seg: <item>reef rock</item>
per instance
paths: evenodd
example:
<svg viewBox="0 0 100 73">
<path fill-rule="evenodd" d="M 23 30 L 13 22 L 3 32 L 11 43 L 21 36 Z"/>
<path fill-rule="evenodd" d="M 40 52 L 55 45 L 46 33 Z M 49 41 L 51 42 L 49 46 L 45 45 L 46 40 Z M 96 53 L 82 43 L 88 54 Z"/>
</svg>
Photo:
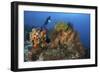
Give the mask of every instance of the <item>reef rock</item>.
<svg viewBox="0 0 100 73">
<path fill-rule="evenodd" d="M 56 24 L 55 25 L 55 26 L 52 32 L 50 33 L 46 32 L 44 33 L 44 30 L 41 31 L 38 29 L 39 30 L 33 29 L 31 33 L 30 31 L 30 41 L 32 45 L 32 48 L 28 51 L 29 50 L 25 50 L 25 52 L 28 52 L 28 56 L 27 54 L 24 56 L 29 57 L 25 60 L 29 61 L 44 60 L 55 60 L 70 59 L 80 59 L 84 58 L 85 54 L 85 49 L 82 44 L 80 40 L 79 33 L 76 31 L 74 29 L 69 23 L 59 22 Z M 48 44 L 47 42 L 46 39 L 47 34 L 51 35 L 49 37 L 50 40 Z M 43 32 L 43 35 L 40 34 L 42 34 Z"/>
</svg>

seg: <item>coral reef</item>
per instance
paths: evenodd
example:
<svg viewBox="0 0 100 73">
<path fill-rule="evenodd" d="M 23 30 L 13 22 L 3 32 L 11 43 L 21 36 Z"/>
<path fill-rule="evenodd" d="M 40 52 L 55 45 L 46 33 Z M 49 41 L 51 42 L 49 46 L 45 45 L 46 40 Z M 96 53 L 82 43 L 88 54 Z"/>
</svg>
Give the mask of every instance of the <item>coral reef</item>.
<svg viewBox="0 0 100 73">
<path fill-rule="evenodd" d="M 30 51 L 28 48 L 28 50 L 24 50 L 25 52 L 25 61 L 29 61 L 44 60 L 55 60 L 70 59 L 80 59 L 84 58 L 85 54 L 85 49 L 82 44 L 80 40 L 80 38 L 78 32 L 74 30 L 74 29 L 69 23 L 60 22 L 56 23 L 54 29 L 52 30 L 53 31 L 48 33 L 45 29 L 43 30 L 33 28 L 31 32 L 30 33 L 30 40 L 29 42 L 31 43 L 31 47 Z M 49 38 L 47 38 L 48 35 L 46 34 L 50 34 Z M 27 46 L 29 45 L 24 45 Z"/>
</svg>

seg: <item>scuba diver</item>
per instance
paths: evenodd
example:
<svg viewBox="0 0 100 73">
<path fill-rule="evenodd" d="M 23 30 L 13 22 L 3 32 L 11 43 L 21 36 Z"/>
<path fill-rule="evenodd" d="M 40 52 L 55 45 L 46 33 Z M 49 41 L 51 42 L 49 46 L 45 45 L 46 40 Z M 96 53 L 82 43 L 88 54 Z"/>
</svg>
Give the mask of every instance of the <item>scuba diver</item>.
<svg viewBox="0 0 100 73">
<path fill-rule="evenodd" d="M 52 22 L 51 21 L 51 16 L 49 16 L 49 18 L 48 16 L 46 20 L 43 25 L 42 27 L 41 25 L 41 31 L 44 31 L 45 32 L 44 36 L 46 33 L 45 39 L 46 37 L 46 42 L 49 43 L 50 41 L 49 37 L 48 36 L 48 32 L 47 34 L 48 30 L 47 28 L 46 28 L 48 23 Z"/>
</svg>

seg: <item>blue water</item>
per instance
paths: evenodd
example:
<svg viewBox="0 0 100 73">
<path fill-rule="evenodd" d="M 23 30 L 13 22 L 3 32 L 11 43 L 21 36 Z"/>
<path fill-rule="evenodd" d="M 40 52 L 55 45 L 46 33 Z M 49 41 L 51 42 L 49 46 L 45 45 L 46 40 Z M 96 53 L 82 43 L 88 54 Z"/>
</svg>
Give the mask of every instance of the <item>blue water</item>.
<svg viewBox="0 0 100 73">
<path fill-rule="evenodd" d="M 90 15 L 89 14 L 77 13 L 62 13 L 48 12 L 40 12 L 28 11 L 24 11 L 24 24 L 28 26 L 35 26 L 33 25 L 41 27 L 44 23 L 47 17 L 50 16 L 51 16 L 51 21 L 52 22 L 48 23 L 47 28 L 50 29 L 54 27 L 55 23 L 60 21 L 68 23 L 66 22 L 70 22 L 74 28 L 79 34 L 80 35 L 80 39 L 82 43 L 85 48 L 90 49 Z"/>
</svg>

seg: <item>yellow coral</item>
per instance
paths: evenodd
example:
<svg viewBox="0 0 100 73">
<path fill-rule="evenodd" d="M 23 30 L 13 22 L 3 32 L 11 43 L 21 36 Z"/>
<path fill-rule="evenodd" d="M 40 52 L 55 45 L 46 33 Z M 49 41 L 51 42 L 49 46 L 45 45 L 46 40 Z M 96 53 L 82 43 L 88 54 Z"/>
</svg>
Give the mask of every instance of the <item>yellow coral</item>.
<svg viewBox="0 0 100 73">
<path fill-rule="evenodd" d="M 60 22 L 55 25 L 55 30 L 59 32 L 59 31 L 63 30 L 67 30 L 69 26 L 67 26 L 69 25 L 63 22 Z"/>
</svg>

